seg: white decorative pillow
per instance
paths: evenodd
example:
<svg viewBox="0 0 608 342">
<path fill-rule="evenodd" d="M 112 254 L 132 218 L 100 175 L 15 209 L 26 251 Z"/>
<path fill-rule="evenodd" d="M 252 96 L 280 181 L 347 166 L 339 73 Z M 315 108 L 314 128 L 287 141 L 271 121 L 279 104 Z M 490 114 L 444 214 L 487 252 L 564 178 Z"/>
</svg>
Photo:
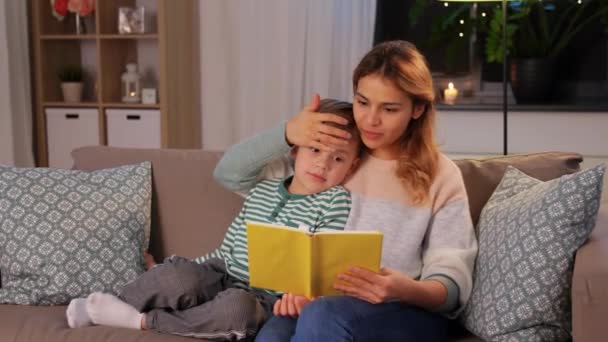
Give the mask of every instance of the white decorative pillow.
<svg viewBox="0 0 608 342">
<path fill-rule="evenodd" d="M 132 165 L 90 172 L 41 168 L 20 168 L 0 166 L 0 272 L 1 278 L 0 303 L 39 305 L 67 304 L 72 298 L 83 297 L 94 291 L 100 291 L 117 294 L 124 284 L 131 281 L 144 271 L 143 250 L 146 244 L 144 233 L 150 227 L 151 193 L 151 164 L 147 162 L 136 165 Z"/>
</svg>

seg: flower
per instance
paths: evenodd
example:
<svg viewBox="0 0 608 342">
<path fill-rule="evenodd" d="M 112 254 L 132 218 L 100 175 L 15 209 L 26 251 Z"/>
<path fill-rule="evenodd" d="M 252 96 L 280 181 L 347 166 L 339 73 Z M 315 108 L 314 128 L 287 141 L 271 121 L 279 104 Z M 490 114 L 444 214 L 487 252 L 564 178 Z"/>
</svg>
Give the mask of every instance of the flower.
<svg viewBox="0 0 608 342">
<path fill-rule="evenodd" d="M 50 0 L 52 11 L 53 16 L 59 20 L 62 21 L 67 14 L 68 10 L 67 11 L 68 0 Z"/>
<path fill-rule="evenodd" d="M 85 16 L 90 15 L 94 8 L 94 1 L 96 0 L 69 0 L 67 6 L 67 7 L 70 12 L 79 14 L 81 16 Z"/>
<path fill-rule="evenodd" d="M 75 13 L 82 17 L 90 15 L 94 9 L 94 4 L 95 0 L 50 0 L 52 11 L 53 16 L 59 20 L 62 21 L 68 12 Z"/>
</svg>

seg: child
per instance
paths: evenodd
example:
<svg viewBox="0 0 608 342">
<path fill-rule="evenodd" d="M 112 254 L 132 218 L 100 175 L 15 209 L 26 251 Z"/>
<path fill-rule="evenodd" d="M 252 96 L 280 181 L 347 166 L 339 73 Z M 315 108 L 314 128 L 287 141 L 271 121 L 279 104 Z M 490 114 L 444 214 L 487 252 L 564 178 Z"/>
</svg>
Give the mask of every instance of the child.
<svg viewBox="0 0 608 342">
<path fill-rule="evenodd" d="M 168 257 L 164 263 L 151 268 L 132 283 L 125 285 L 119 297 L 102 293 L 93 293 L 86 299 L 73 299 L 66 311 L 69 327 L 80 327 L 94 324 L 139 329 L 148 329 L 166 333 L 203 338 L 240 339 L 254 334 L 271 313 L 276 296 L 267 291 L 260 291 L 249 288 L 247 241 L 245 221 L 256 221 L 282 224 L 296 228 L 304 224 L 313 232 L 328 229 L 344 229 L 350 209 L 350 195 L 340 184 L 347 178 L 357 165 L 362 145 L 352 115 L 352 105 L 348 103 L 327 99 L 321 102 L 320 111 L 337 114 L 348 121 L 346 129 L 353 137 L 344 142 L 340 148 L 322 151 L 313 147 L 294 146 L 290 153 L 295 160 L 293 177 L 263 181 L 250 191 L 241 210 L 230 226 L 220 248 L 194 261 L 179 257 Z"/>
</svg>

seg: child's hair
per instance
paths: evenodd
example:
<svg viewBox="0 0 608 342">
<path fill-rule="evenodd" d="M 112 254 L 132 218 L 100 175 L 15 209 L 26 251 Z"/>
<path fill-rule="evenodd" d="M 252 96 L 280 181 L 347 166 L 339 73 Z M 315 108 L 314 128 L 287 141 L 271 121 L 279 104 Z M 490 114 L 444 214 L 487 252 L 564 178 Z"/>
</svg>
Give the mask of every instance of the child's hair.
<svg viewBox="0 0 608 342">
<path fill-rule="evenodd" d="M 345 130 L 351 134 L 351 139 L 357 143 L 357 157 L 359 157 L 363 150 L 363 144 L 358 130 L 354 120 L 353 107 L 352 103 L 328 98 L 321 100 L 319 105 L 318 112 L 335 114 L 347 120 L 348 121 L 347 125 L 342 125 L 332 122 L 324 122 L 328 125 Z"/>
<path fill-rule="evenodd" d="M 434 105 L 435 95 L 432 77 L 426 60 L 413 44 L 405 41 L 389 41 L 377 45 L 364 56 L 354 71 L 353 78 L 353 88 L 356 93 L 359 80 L 367 75 L 376 74 L 393 82 L 395 86 L 401 90 L 411 98 L 414 106 L 423 105 L 425 110 L 418 119 L 411 119 L 405 131 L 400 139 L 401 147 L 401 152 L 398 163 L 397 175 L 402 181 L 404 185 L 412 194 L 414 204 L 422 204 L 428 200 L 429 191 L 437 172 L 439 153 L 434 137 L 435 111 Z"/>
</svg>

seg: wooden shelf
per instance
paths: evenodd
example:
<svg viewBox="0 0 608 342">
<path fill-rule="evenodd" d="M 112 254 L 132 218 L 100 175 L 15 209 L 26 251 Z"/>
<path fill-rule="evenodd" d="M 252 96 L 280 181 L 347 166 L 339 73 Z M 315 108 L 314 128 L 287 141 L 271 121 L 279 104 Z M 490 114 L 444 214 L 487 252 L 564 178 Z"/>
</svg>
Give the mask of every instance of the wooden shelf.
<svg viewBox="0 0 608 342">
<path fill-rule="evenodd" d="M 97 36 L 94 34 L 78 34 L 80 35 L 74 34 L 46 34 L 40 36 L 41 41 L 42 40 L 92 40 L 96 39 Z"/>
<path fill-rule="evenodd" d="M 159 110 L 160 129 L 157 133 L 163 148 L 201 148 L 199 62 L 196 18 L 193 14 L 198 12 L 198 0 L 95 0 L 94 14 L 85 18 L 85 34 L 75 34 L 75 16 L 69 15 L 61 22 L 52 16 L 51 2 L 47 0 L 31 0 L 31 12 L 33 63 L 35 83 L 35 100 L 36 158 L 38 166 L 48 166 L 47 126 L 45 112 L 46 108 L 89 108 L 99 112 L 98 120 L 100 144 L 106 143 L 108 134 L 104 111 L 108 109 Z M 125 70 L 125 64 L 137 62 L 141 77 L 141 88 L 153 88 L 157 90 L 157 104 L 121 103 L 121 77 Z M 65 103 L 63 99 L 58 71 L 69 65 L 78 65 L 84 69 L 83 101 L 78 103 Z M 144 6 L 148 33 L 136 34 L 118 34 L 118 8 L 125 7 Z"/>
<path fill-rule="evenodd" d="M 129 108 L 148 109 L 159 109 L 161 105 L 157 104 L 151 104 L 131 103 L 113 102 L 111 103 L 102 103 L 101 105 L 106 108 Z"/>
<path fill-rule="evenodd" d="M 158 34 L 152 33 L 148 33 L 150 34 L 103 34 L 99 35 L 101 39 L 133 39 L 133 40 L 140 39 L 158 39 Z"/>
<path fill-rule="evenodd" d="M 99 102 L 66 102 L 46 101 L 48 102 L 43 102 L 43 107 L 81 107 L 94 108 L 99 106 Z"/>
</svg>

